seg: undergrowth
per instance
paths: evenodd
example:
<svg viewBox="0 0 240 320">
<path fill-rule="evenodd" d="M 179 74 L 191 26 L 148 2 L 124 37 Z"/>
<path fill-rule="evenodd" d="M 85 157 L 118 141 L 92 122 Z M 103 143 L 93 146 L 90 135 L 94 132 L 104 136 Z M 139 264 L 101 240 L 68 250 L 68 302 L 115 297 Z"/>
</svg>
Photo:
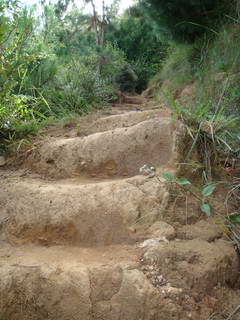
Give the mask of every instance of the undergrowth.
<svg viewBox="0 0 240 320">
<path fill-rule="evenodd" d="M 166 100 L 165 96 L 170 94 L 175 98 L 181 98 L 181 93 L 186 86 L 192 85 L 193 90 L 192 95 L 192 99 L 182 99 L 187 107 L 191 107 L 194 111 L 197 105 L 206 105 L 210 104 L 212 108 L 211 112 L 214 112 L 213 107 L 218 106 L 220 97 L 221 106 L 224 110 L 224 115 L 229 116 L 234 114 L 240 116 L 240 93 L 239 89 L 240 81 L 240 21 L 229 17 L 229 24 L 223 26 L 221 30 L 215 33 L 201 39 L 192 44 L 172 44 L 169 49 L 169 54 L 167 59 L 164 64 L 161 72 L 153 78 L 151 83 L 160 84 L 161 88 L 156 94 L 156 99 Z M 209 110 L 204 114 L 208 115 Z"/>
<path fill-rule="evenodd" d="M 175 117 L 182 120 L 189 135 L 192 141 L 186 154 L 185 161 L 181 165 L 188 169 L 183 170 L 190 179 L 193 171 L 198 171 L 198 175 L 202 178 L 200 184 L 203 186 L 216 186 L 220 184 L 224 186 L 225 190 L 229 190 L 225 199 L 222 203 L 222 208 L 226 215 L 221 215 L 222 224 L 226 225 L 230 233 L 230 238 L 239 250 L 240 248 L 240 232 L 238 225 L 240 222 L 240 186 L 239 182 L 240 168 L 240 119 L 235 115 L 229 115 L 225 113 L 225 107 L 222 101 L 223 91 L 216 103 L 200 104 L 196 104 L 194 110 L 192 106 L 184 106 L 170 98 L 168 100 L 171 105 Z M 212 216 L 210 205 L 204 201 L 200 209 L 208 215 L 206 216 Z M 198 158 L 197 162 L 192 161 L 192 155 L 197 152 Z M 212 201 L 213 208 L 216 201 L 213 196 Z M 214 211 L 215 216 L 219 215 L 218 210 Z"/>
<path fill-rule="evenodd" d="M 222 205 L 226 214 L 221 216 L 223 223 L 227 226 L 232 242 L 240 249 L 240 168 L 240 89 L 240 19 L 235 17 L 226 17 L 227 23 L 219 30 L 213 30 L 212 34 L 206 36 L 192 44 L 173 44 L 170 49 L 168 58 L 165 63 L 162 70 L 152 81 L 157 88 L 155 98 L 157 102 L 162 101 L 172 109 L 175 119 L 179 119 L 183 122 L 188 133 L 191 138 L 191 143 L 188 148 L 185 159 L 181 165 L 185 174 L 182 178 L 187 178 L 190 182 L 194 171 L 200 177 L 198 189 L 203 190 L 204 186 L 213 185 L 223 185 L 227 193 Z M 184 96 L 184 90 L 188 86 L 190 94 Z M 198 159 L 193 159 L 197 151 Z M 210 215 L 209 207 L 206 213 Z M 218 215 L 216 211 L 212 214 Z"/>
</svg>

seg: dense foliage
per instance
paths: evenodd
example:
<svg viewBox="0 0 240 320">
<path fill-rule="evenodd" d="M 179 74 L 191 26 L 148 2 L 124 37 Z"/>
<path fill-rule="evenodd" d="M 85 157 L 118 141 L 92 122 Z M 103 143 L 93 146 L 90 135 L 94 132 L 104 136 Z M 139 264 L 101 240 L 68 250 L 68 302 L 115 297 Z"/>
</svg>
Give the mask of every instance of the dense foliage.
<svg viewBox="0 0 240 320">
<path fill-rule="evenodd" d="M 0 133 L 3 138 L 9 139 L 9 135 L 15 134 L 19 125 L 24 121 L 38 123 L 51 116 L 62 116 L 73 112 L 81 114 L 89 111 L 92 107 L 103 106 L 114 98 L 116 90 L 119 86 L 118 79 L 127 64 L 124 53 L 111 43 L 106 43 L 100 47 L 96 46 L 94 33 L 91 27 L 91 16 L 82 14 L 80 10 L 74 8 L 62 17 L 59 4 L 42 6 L 42 12 L 41 16 L 36 17 L 36 9 L 20 8 L 18 2 L 2 1 L 0 11 L 0 95 L 1 99 L 0 110 Z"/>
<path fill-rule="evenodd" d="M 154 20 L 150 19 L 149 18 L 145 9 L 140 3 L 129 8 L 122 17 L 118 21 L 114 21 L 109 27 L 106 36 L 113 44 L 115 42 L 120 49 L 125 53 L 127 59 L 138 78 L 135 84 L 135 89 L 138 93 L 147 88 L 148 80 L 160 70 L 162 62 L 166 56 L 168 44 L 162 40 L 162 34 L 159 32 L 158 27 Z M 130 89 L 129 84 L 125 85 L 124 89 Z"/>
<path fill-rule="evenodd" d="M 43 118 L 39 111 L 41 102 L 39 97 L 25 93 L 23 88 L 27 74 L 31 72 L 31 71 L 41 58 L 41 52 L 35 50 L 31 43 L 33 39 L 33 19 L 31 13 L 24 10 L 19 11 L 16 2 L 1 2 L 0 15 L 0 51 L 1 53 L 0 60 L 0 133 L 1 137 L 7 137 L 9 129 L 13 128 L 19 121 L 33 119 L 36 117 Z"/>
<path fill-rule="evenodd" d="M 230 12 L 231 6 L 228 1 L 224 0 L 171 0 L 167 1 L 163 0 L 142 0 L 142 2 L 150 16 L 153 19 L 158 23 L 159 27 L 168 38 L 170 37 L 174 40 L 182 42 L 193 42 L 209 30 L 214 29 L 216 24 L 225 17 L 226 14 Z"/>
</svg>

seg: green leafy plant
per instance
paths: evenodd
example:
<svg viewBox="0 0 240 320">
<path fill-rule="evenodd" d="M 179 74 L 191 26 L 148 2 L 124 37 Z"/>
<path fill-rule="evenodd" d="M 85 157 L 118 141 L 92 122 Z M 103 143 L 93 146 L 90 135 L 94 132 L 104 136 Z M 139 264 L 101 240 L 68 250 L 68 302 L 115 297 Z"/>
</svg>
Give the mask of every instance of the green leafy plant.
<svg viewBox="0 0 240 320">
<path fill-rule="evenodd" d="M 34 21 L 32 12 L 24 9 L 20 11 L 17 2 L 8 3 L 3 1 L 0 5 L 1 9 L 0 24 L 0 100 L 0 125 L 1 151 L 5 150 L 4 142 L 8 142 L 19 137 L 20 129 L 19 131 L 20 124 L 24 124 L 21 131 L 26 133 L 31 131 L 27 123 L 37 122 L 46 118 L 45 113 L 46 106 L 42 96 L 31 94 L 25 90 L 25 81 L 31 69 L 31 65 L 38 63 L 40 53 L 32 50 L 33 32 Z"/>
<path fill-rule="evenodd" d="M 196 192 L 197 188 L 195 186 L 194 191 L 191 187 L 192 184 L 188 179 L 184 178 L 176 178 L 174 174 L 168 173 L 163 173 L 162 175 L 165 180 L 170 183 L 180 186 L 182 190 L 186 191 L 190 191 L 200 202 L 200 207 L 201 211 L 207 215 L 209 218 L 212 214 L 211 209 L 208 199 L 212 194 L 216 188 L 216 185 L 208 185 L 203 187 L 200 193 Z"/>
</svg>

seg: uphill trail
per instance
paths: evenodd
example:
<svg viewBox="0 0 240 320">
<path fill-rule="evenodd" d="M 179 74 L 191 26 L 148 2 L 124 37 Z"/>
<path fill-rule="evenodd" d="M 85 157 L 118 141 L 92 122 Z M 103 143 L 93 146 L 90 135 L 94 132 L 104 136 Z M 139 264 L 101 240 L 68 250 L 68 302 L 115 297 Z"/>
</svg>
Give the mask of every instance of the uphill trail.
<svg viewBox="0 0 240 320">
<path fill-rule="evenodd" d="M 49 128 L 43 129 L 35 145 L 20 164 L 14 167 L 2 167 L 0 171 L 1 186 L 0 199 L 0 293 L 1 299 L 0 320 L 166 320 L 207 320 L 215 309 L 225 304 L 234 303 L 240 293 L 235 288 L 238 281 L 239 265 L 238 257 L 233 247 L 222 235 L 221 231 L 194 207 L 190 207 L 187 218 L 184 207 L 173 205 L 176 195 L 161 177 L 162 172 L 177 173 L 187 141 L 187 134 L 181 122 L 173 120 L 169 110 L 152 105 L 143 96 L 124 96 L 124 100 L 107 110 L 80 119 L 79 127 Z M 145 165 L 156 168 L 155 176 L 141 175 L 138 170 Z"/>
</svg>

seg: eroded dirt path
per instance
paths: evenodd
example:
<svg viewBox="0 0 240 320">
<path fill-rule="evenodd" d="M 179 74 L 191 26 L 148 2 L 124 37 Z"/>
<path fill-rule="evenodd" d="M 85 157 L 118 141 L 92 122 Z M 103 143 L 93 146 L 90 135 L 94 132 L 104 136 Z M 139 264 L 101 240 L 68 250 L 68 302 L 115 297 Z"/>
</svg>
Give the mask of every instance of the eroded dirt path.
<svg viewBox="0 0 240 320">
<path fill-rule="evenodd" d="M 0 222 L 1 226 L 0 241 L 0 293 L 1 297 L 0 316 L 2 320 L 152 320 L 185 319 L 207 320 L 215 309 L 224 310 L 224 302 L 230 309 L 230 302 L 234 306 L 238 297 L 237 286 L 239 270 L 238 256 L 231 244 L 222 237 L 221 231 L 210 221 L 206 221 L 197 210 L 192 210 L 185 219 L 186 211 L 171 206 L 174 195 L 161 177 L 161 172 L 177 172 L 186 140 L 186 134 L 183 124 L 172 120 L 170 110 L 146 106 L 143 97 L 129 97 L 130 100 L 107 111 L 83 118 L 78 126 L 62 130 L 52 127 L 42 131 L 42 135 L 18 169 L 2 168 L 0 172 L 1 185 L 0 202 Z M 139 168 L 146 164 L 156 169 L 156 176 L 139 175 Z"/>
</svg>

